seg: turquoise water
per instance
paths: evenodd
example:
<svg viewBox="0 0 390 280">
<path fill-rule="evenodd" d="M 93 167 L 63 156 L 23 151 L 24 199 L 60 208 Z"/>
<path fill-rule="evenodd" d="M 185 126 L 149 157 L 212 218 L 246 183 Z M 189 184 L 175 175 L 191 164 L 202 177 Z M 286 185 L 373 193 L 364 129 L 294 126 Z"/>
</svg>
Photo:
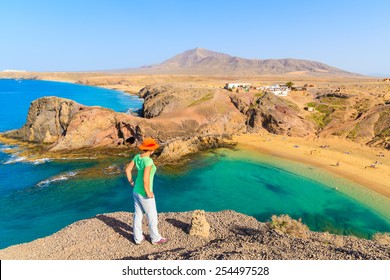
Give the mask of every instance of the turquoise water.
<svg viewBox="0 0 390 280">
<path fill-rule="evenodd" d="M 7 106 L 2 106 L 0 113 L 0 132 L 21 127 L 25 123 L 29 106 L 32 101 L 44 96 L 54 96 L 72 99 L 81 104 L 91 106 L 100 106 L 112 109 L 118 112 L 126 112 L 130 109 L 138 109 L 142 107 L 142 100 L 137 97 L 128 95 L 114 90 L 110 90 L 101 88 L 75 84 L 58 82 L 34 80 L 22 80 L 18 81 L 13 79 L 0 79 L 0 98 L 1 104 L 7 104 Z"/>
<path fill-rule="evenodd" d="M 325 175 L 311 167 L 285 161 L 283 165 L 270 161 L 260 154 L 256 160 L 247 158 L 238 151 L 220 149 L 216 152 L 197 156 L 180 169 L 167 166 L 158 166 L 155 181 L 155 193 L 159 212 L 184 211 L 199 209 L 214 211 L 230 209 L 256 217 L 259 221 L 266 221 L 274 214 L 289 214 L 295 218 L 300 218 L 313 230 L 369 237 L 375 232 L 390 232 L 390 218 L 369 206 L 365 203 L 334 189 L 335 185 L 353 185 Z M 51 161 L 39 164 L 24 162 L 4 164 L 10 160 L 10 156 L 0 152 L 0 248 L 46 236 L 57 231 L 75 221 L 95 216 L 97 214 L 118 211 L 133 211 L 131 189 L 123 173 L 107 174 L 106 169 L 113 166 L 123 169 L 127 159 L 115 158 L 103 160 L 75 160 Z M 390 201 L 372 194 L 373 198 L 386 204 Z M 0 100 L 5 103 L 8 97 L 1 94 L 1 79 L 0 81 Z M 15 115 L 25 118 L 27 111 Z M 94 94 L 95 102 L 99 101 L 99 94 Z M 65 83 L 53 83 L 61 88 Z M 12 112 L 7 116 L 0 116 L 7 120 Z M 113 92 L 117 95 L 121 96 L 121 92 Z M 126 106 L 116 110 L 126 110 Z M 329 182 L 328 186 L 319 182 Z"/>
<path fill-rule="evenodd" d="M 56 206 L 61 208 L 61 196 L 56 197 L 56 193 L 47 187 L 48 197 L 43 193 L 35 191 L 36 189 L 45 190 L 50 181 L 66 184 L 66 179 L 74 177 L 73 169 L 81 169 L 92 166 L 97 163 L 80 161 L 76 162 L 65 161 L 59 162 L 18 162 L 23 159 L 3 152 L 11 147 L 0 145 L 0 248 L 44 236 L 74 221 L 76 217 L 83 215 L 79 208 L 74 210 L 81 212 L 77 215 L 61 217 L 61 212 Z M 57 82 L 33 80 L 26 80 L 0 79 L 0 103 L 3 107 L 0 111 L 0 132 L 19 128 L 25 123 L 29 106 L 32 101 L 43 96 L 57 96 L 71 99 L 86 105 L 107 107 L 119 112 L 126 112 L 130 109 L 137 110 L 142 107 L 143 101 L 135 96 L 130 96 L 121 92 L 117 91 L 75 84 Z M 43 220 L 36 214 L 48 209 Z M 49 205 L 53 199 L 58 199 L 57 205 Z M 59 218 L 63 221 L 55 221 Z"/>
</svg>

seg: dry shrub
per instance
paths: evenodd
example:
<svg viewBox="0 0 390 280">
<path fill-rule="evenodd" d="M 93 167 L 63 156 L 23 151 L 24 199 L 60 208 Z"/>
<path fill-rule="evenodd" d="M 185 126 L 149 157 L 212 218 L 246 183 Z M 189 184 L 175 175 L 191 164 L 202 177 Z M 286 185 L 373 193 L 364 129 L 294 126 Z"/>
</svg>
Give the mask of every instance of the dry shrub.
<svg viewBox="0 0 390 280">
<path fill-rule="evenodd" d="M 278 216 L 274 215 L 271 217 L 271 221 L 267 223 L 270 229 L 272 229 L 279 233 L 283 234 L 287 234 L 295 237 L 302 238 L 307 238 L 307 234 L 309 231 L 309 229 L 306 225 L 302 223 L 301 219 L 297 220 L 292 219 L 289 215 L 282 215 Z"/>
<path fill-rule="evenodd" d="M 319 241 L 324 243 L 333 245 L 337 247 L 341 247 L 344 245 L 344 241 L 342 236 L 335 235 L 331 234 L 328 232 L 325 232 L 321 233 L 318 239 Z"/>
<path fill-rule="evenodd" d="M 381 245 L 390 246 L 390 233 L 375 233 L 372 239 L 376 242 Z"/>
</svg>

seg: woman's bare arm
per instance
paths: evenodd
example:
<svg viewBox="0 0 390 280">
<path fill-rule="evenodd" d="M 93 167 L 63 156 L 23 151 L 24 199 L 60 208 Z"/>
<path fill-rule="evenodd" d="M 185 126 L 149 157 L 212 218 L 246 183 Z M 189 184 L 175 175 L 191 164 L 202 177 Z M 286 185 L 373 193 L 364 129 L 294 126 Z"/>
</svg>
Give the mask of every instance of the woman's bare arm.
<svg viewBox="0 0 390 280">
<path fill-rule="evenodd" d="M 133 170 L 135 163 L 134 165 L 134 161 L 131 161 L 129 165 L 127 166 L 125 170 L 128 180 L 130 184 L 130 185 L 134 186 L 134 181 L 132 179 L 132 168 Z"/>
</svg>

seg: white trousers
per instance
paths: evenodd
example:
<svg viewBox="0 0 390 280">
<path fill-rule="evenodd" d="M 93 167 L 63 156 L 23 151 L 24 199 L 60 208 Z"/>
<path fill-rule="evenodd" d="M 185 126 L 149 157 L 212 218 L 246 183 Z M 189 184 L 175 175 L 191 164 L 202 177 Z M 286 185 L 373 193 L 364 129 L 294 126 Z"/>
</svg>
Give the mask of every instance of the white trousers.
<svg viewBox="0 0 390 280">
<path fill-rule="evenodd" d="M 158 242 L 162 238 L 158 231 L 158 221 L 156 205 L 155 198 L 148 198 L 141 195 L 133 191 L 134 205 L 134 215 L 133 228 L 134 240 L 137 244 L 142 241 L 143 237 L 142 225 L 143 213 L 145 213 L 148 221 L 150 236 L 152 242 Z"/>
</svg>

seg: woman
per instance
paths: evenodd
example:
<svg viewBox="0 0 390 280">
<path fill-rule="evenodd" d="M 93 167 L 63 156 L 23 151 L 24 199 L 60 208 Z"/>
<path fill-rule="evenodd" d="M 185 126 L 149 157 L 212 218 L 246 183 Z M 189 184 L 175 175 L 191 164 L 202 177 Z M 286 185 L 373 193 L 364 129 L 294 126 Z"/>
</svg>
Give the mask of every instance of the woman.
<svg viewBox="0 0 390 280">
<path fill-rule="evenodd" d="M 134 188 L 133 192 L 134 204 L 134 219 L 133 226 L 134 240 L 137 245 L 140 245 L 145 238 L 142 232 L 142 226 L 143 212 L 147 216 L 151 240 L 152 244 L 154 245 L 166 243 L 168 240 L 160 235 L 158 231 L 158 222 L 156 206 L 153 190 L 153 180 L 156 169 L 153 161 L 150 157 L 159 146 L 154 139 L 148 138 L 143 140 L 143 142 L 138 148 L 144 152 L 141 154 L 137 154 L 126 168 L 126 174 L 129 182 Z M 132 179 L 132 169 L 136 166 L 138 173 L 135 183 Z"/>
</svg>

